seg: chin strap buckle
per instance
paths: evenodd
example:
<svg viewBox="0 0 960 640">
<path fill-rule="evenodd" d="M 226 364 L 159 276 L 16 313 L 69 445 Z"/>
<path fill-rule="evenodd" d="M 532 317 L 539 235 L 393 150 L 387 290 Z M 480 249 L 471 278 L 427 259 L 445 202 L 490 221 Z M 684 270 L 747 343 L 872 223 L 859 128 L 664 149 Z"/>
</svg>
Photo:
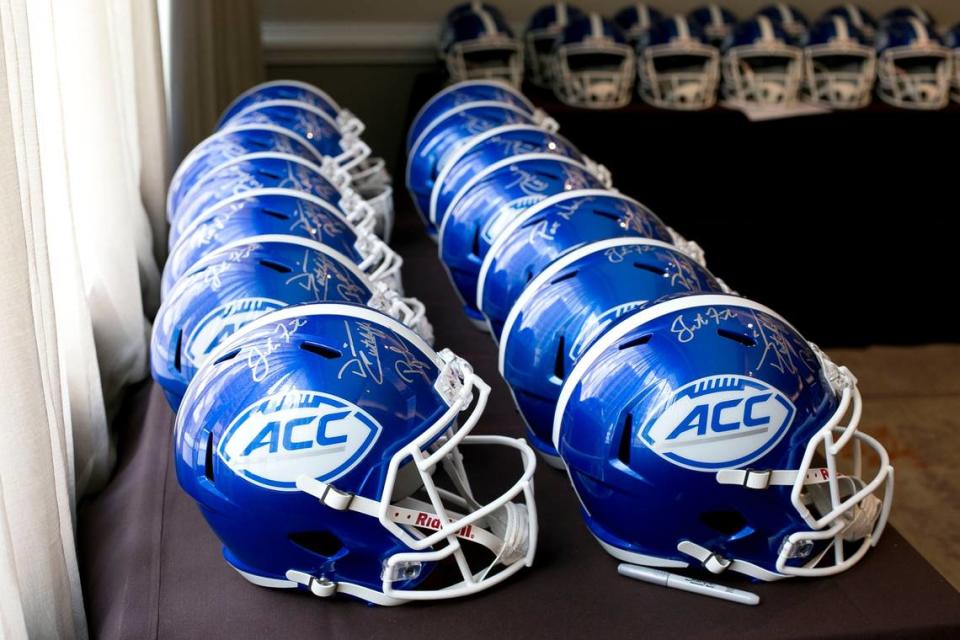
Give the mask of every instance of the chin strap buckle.
<svg viewBox="0 0 960 640">
<path fill-rule="evenodd" d="M 286 572 L 286 578 L 291 581 L 308 588 L 313 595 L 324 598 L 333 596 L 337 593 L 338 588 L 336 583 L 324 577 L 318 578 L 307 573 L 291 569 Z"/>
<path fill-rule="evenodd" d="M 331 485 L 307 476 L 300 476 L 296 482 L 297 488 L 306 493 L 315 497 L 323 505 L 338 511 L 344 511 L 350 508 L 356 495 L 353 493 L 340 490 Z"/>
<path fill-rule="evenodd" d="M 746 488 L 760 490 L 765 489 L 769 486 L 772 475 L 772 470 L 758 470 L 749 468 L 744 470 L 741 486 Z"/>
<path fill-rule="evenodd" d="M 731 564 L 731 560 L 725 558 L 715 553 L 711 552 L 702 562 L 703 567 L 713 574 L 719 574 L 724 572 Z"/>
</svg>

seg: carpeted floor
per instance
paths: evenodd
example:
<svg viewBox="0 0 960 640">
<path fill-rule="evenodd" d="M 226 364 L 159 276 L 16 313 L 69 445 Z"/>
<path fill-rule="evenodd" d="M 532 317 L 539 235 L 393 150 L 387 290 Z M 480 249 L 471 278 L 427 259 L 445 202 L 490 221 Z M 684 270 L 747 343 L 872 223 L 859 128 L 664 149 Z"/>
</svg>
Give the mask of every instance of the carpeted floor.
<svg viewBox="0 0 960 640">
<path fill-rule="evenodd" d="M 960 466 L 956 463 L 960 449 L 960 345 L 930 345 L 915 347 L 872 347 L 867 349 L 831 350 L 830 355 L 837 363 L 847 365 L 858 378 L 864 399 L 864 413 L 860 428 L 883 442 L 891 457 L 896 473 L 894 505 L 891 518 L 897 528 L 956 588 L 960 589 L 960 490 Z"/>
</svg>

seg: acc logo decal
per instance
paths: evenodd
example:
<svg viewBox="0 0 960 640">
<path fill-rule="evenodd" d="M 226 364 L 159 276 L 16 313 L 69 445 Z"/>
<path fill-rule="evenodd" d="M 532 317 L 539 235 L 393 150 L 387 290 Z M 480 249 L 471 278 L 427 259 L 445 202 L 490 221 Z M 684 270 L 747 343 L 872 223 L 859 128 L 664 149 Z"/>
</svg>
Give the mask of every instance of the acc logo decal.
<svg viewBox="0 0 960 640">
<path fill-rule="evenodd" d="M 265 313 L 286 306 L 282 302 L 266 298 L 248 298 L 229 302 L 214 309 L 205 315 L 186 339 L 183 349 L 184 358 L 194 366 L 199 367 L 220 343 L 245 325 Z"/>
<path fill-rule="evenodd" d="M 793 421 L 796 411 L 792 402 L 775 388 L 759 380 L 742 376 L 719 375 L 702 378 L 680 388 L 646 421 L 638 435 L 656 454 L 677 465 L 696 470 L 706 471 L 744 466 L 766 454 L 780 441 Z"/>
<path fill-rule="evenodd" d="M 296 490 L 296 479 L 303 475 L 328 483 L 342 476 L 355 466 L 377 441 L 382 428 L 367 412 L 346 400 L 327 394 L 308 391 L 291 391 L 283 394 L 262 399 L 246 409 L 228 426 L 218 447 L 218 454 L 227 466 L 250 482 L 271 489 L 285 491 Z"/>
</svg>

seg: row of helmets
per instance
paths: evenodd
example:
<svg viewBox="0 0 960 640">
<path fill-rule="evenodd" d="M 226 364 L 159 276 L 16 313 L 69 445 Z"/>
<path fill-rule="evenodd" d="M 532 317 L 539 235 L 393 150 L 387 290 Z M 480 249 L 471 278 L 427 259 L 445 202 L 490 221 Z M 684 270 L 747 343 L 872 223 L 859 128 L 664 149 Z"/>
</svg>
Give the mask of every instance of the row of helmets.
<svg viewBox="0 0 960 640">
<path fill-rule="evenodd" d="M 491 334 L 499 350 L 499 367 L 526 425 L 527 438 L 545 461 L 569 474 L 589 530 L 608 553 L 625 562 L 665 568 L 700 567 L 715 573 L 731 570 L 762 580 L 834 574 L 855 564 L 880 537 L 891 507 L 893 474 L 886 451 L 874 438 L 857 430 L 862 402 L 852 372 L 835 364 L 773 310 L 734 293 L 705 267 L 702 250 L 667 226 L 645 206 L 613 188 L 609 173 L 556 132 L 556 123 L 537 111 L 514 87 L 496 80 L 473 80 L 450 85 L 427 102 L 413 122 L 408 139 L 407 186 L 469 318 Z M 876 468 L 863 465 L 860 448 L 870 453 Z"/>
<path fill-rule="evenodd" d="M 391 178 L 360 137 L 365 125 L 320 89 L 301 82 L 282 80 L 260 84 L 243 93 L 226 109 L 213 134 L 195 147 L 178 168 L 168 193 L 171 251 L 163 274 L 163 297 L 151 341 L 151 371 L 177 415 L 173 442 L 177 477 L 222 543 L 224 559 L 244 578 L 258 586 L 302 590 L 324 598 L 342 595 L 381 605 L 463 596 L 496 585 L 533 561 L 538 526 L 531 485 L 537 457 L 523 439 L 469 435 L 484 409 L 490 388 L 453 352 L 433 349 L 433 331 L 420 301 L 403 296 L 399 257 L 387 244 L 393 223 Z M 459 448 L 470 444 L 496 447 L 521 460 L 517 479 L 494 500 L 476 499 Z M 445 584 L 421 585 L 440 563 L 460 571 Z M 465 556 L 464 547 L 474 547 L 484 553 Z"/>
<path fill-rule="evenodd" d="M 682 15 L 671 16 L 643 3 L 629 4 L 610 20 L 559 1 L 540 8 L 530 18 L 522 43 L 516 40 L 498 8 L 478 1 L 456 6 L 445 18 L 439 51 L 452 81 L 481 78 L 501 79 L 519 87 L 525 74 L 533 84 L 550 89 L 565 103 L 586 108 L 617 108 L 629 103 L 635 82 L 638 95 L 650 105 L 668 109 L 697 110 L 714 106 L 719 95 L 730 100 L 767 106 L 791 106 L 801 100 L 831 108 L 848 109 L 866 107 L 875 91 L 883 101 L 902 108 L 939 109 L 948 105 L 951 94 L 960 101 L 960 24 L 940 34 L 929 12 L 914 6 L 891 10 L 878 21 L 852 3 L 832 7 L 811 23 L 798 9 L 784 3 L 772 4 L 741 23 L 731 11 L 712 3 Z"/>
</svg>

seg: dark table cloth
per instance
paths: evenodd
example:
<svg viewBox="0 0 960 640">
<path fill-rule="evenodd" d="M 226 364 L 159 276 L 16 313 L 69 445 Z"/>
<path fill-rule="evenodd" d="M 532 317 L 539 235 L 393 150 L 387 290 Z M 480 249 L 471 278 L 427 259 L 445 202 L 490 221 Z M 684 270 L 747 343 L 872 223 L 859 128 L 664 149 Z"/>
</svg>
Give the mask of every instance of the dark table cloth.
<svg viewBox="0 0 960 640">
<path fill-rule="evenodd" d="M 795 638 L 860 637 L 960 637 L 960 595 L 891 527 L 880 544 L 856 568 L 835 578 L 756 585 L 736 583 L 761 594 L 762 605 L 750 608 L 631 581 L 616 575 L 616 561 L 604 553 L 587 532 L 565 476 L 541 464 L 535 486 L 542 530 L 536 565 L 498 588 L 464 600 L 375 609 L 353 601 L 321 600 L 310 595 L 264 589 L 249 584 L 222 560 L 219 545 L 192 500 L 179 487 L 173 470 L 171 441 L 173 417 L 157 387 L 146 382 L 132 393 L 119 422 L 119 466 L 110 485 L 81 509 L 79 534 L 84 594 L 92 632 L 99 639 L 145 639 L 384 638 L 449 638 L 632 637 Z M 520 419 L 496 370 L 496 352 L 489 338 L 473 329 L 463 316 L 430 243 L 410 215 L 404 215 L 395 242 L 405 258 L 404 279 L 409 293 L 423 299 L 436 329 L 438 347 L 450 347 L 469 360 L 494 389 L 479 431 L 521 435 Z M 494 477 L 505 460 L 500 454 L 482 458 L 466 450 L 468 468 L 481 477 Z"/>
</svg>

